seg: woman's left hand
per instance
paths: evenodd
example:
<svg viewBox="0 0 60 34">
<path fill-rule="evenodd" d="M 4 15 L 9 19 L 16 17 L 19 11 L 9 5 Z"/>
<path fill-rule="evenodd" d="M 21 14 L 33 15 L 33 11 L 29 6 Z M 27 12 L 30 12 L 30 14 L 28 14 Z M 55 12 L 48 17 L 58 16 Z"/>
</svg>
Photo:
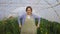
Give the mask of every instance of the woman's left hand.
<svg viewBox="0 0 60 34">
<path fill-rule="evenodd" d="M 37 25 L 37 28 L 39 28 L 39 25 Z"/>
</svg>

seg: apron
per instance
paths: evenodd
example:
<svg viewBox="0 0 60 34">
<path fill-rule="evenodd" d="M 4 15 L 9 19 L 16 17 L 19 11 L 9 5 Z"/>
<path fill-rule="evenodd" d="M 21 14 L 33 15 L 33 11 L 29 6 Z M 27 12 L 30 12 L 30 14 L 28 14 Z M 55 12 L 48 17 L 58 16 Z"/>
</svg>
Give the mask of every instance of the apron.
<svg viewBox="0 0 60 34">
<path fill-rule="evenodd" d="M 21 30 L 21 34 L 37 34 L 37 27 L 36 27 L 34 18 L 32 17 L 29 19 L 26 17 L 24 25 L 22 25 Z"/>
</svg>

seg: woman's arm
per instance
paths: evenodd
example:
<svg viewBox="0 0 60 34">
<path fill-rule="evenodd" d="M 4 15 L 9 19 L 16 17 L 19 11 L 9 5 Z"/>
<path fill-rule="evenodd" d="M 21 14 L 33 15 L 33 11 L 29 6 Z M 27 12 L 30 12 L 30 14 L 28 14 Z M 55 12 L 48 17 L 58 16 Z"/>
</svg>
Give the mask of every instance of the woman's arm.
<svg viewBox="0 0 60 34">
<path fill-rule="evenodd" d="M 37 18 L 38 20 L 37 29 L 40 25 L 40 17 L 36 15 L 33 14 L 34 18 Z"/>
<path fill-rule="evenodd" d="M 40 23 L 40 17 L 38 17 L 38 22 L 37 26 L 39 29 Z"/>
<path fill-rule="evenodd" d="M 18 22 L 20 29 L 21 27 L 21 19 L 20 21 L 21 17 L 19 15 L 18 17 Z"/>
</svg>

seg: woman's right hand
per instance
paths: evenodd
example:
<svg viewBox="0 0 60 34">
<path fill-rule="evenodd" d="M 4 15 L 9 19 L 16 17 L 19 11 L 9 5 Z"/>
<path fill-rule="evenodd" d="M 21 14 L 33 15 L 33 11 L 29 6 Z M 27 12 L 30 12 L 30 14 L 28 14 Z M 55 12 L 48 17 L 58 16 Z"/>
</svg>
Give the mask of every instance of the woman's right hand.
<svg viewBox="0 0 60 34">
<path fill-rule="evenodd" d="M 19 28 L 21 28 L 21 25 L 19 25 Z"/>
</svg>

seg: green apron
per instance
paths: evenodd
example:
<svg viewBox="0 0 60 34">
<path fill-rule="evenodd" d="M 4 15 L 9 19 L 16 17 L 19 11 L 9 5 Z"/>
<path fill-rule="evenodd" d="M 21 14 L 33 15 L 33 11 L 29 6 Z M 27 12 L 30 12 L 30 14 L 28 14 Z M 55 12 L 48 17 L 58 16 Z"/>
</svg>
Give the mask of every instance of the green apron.
<svg viewBox="0 0 60 34">
<path fill-rule="evenodd" d="M 21 27 L 21 34 L 37 34 L 37 27 L 36 27 L 34 18 L 31 16 L 31 18 L 29 19 L 26 17 L 24 25 Z"/>
</svg>

